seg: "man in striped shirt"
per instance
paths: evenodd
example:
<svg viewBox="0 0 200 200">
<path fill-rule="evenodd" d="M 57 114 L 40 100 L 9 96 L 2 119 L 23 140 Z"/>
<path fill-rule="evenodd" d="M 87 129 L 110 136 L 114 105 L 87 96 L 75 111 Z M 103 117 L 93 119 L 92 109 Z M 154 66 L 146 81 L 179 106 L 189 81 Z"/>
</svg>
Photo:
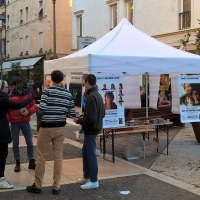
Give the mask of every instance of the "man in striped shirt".
<svg viewBox="0 0 200 200">
<path fill-rule="evenodd" d="M 51 74 L 51 78 L 53 85 L 45 89 L 42 94 L 41 101 L 38 107 L 38 112 L 43 114 L 37 140 L 37 162 L 35 172 L 35 180 L 33 185 L 27 187 L 27 192 L 40 193 L 41 191 L 43 178 L 45 170 L 45 164 L 46 158 L 48 154 L 51 142 L 52 142 L 54 158 L 55 161 L 54 166 L 54 173 L 53 177 L 54 181 L 52 191 L 53 194 L 59 194 L 60 190 L 60 182 L 62 171 L 63 149 L 63 145 L 66 121 L 67 117 L 71 118 L 75 117 L 74 99 L 69 91 L 61 86 L 61 82 L 63 81 L 63 73 L 58 70 L 54 70 Z"/>
</svg>

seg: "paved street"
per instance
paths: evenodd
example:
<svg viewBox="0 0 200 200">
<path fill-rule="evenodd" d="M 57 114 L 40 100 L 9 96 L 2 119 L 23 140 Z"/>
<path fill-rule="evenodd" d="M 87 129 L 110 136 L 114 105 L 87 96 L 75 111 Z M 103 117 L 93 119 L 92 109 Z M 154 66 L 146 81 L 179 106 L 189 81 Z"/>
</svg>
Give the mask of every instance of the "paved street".
<svg viewBox="0 0 200 200">
<path fill-rule="evenodd" d="M 115 138 L 116 143 L 115 147 L 116 151 L 116 162 L 114 163 L 102 159 L 102 155 L 99 151 L 99 137 L 97 140 L 97 150 L 99 165 L 99 174 L 100 188 L 86 191 L 80 189 L 78 184 L 76 182 L 77 178 L 82 177 L 82 171 L 81 148 L 83 140 L 83 135 L 81 135 L 80 140 L 77 141 L 73 132 L 80 128 L 71 124 L 66 125 L 66 132 L 64 144 L 64 153 L 63 172 L 61 180 L 61 192 L 59 196 L 51 194 L 52 175 L 53 167 L 53 158 L 51 154 L 51 148 L 46 165 L 46 170 L 43 182 L 43 191 L 39 195 L 27 193 L 25 190 L 25 186 L 32 184 L 34 180 L 34 171 L 27 169 L 28 162 L 27 159 L 25 142 L 23 136 L 20 136 L 20 149 L 22 165 L 22 171 L 19 173 L 13 173 L 14 165 L 14 161 L 12 151 L 12 144 L 9 148 L 9 155 L 7 160 L 6 173 L 7 180 L 14 185 L 14 190 L 0 190 L 0 199 L 37 199 L 68 199 L 72 200 L 85 199 L 119 199 L 142 200 L 150 199 L 155 200 L 175 199 L 178 200 L 188 199 L 194 200 L 199 199 L 200 192 L 197 185 L 188 184 L 187 181 L 178 181 L 174 175 L 172 179 L 169 173 L 165 173 L 159 172 L 159 164 L 156 161 L 163 158 L 167 159 L 173 152 L 171 148 L 169 156 L 163 155 L 155 154 L 154 150 L 154 146 L 150 146 L 150 148 L 147 152 L 147 157 L 145 161 L 141 155 L 140 159 L 128 161 L 124 160 L 124 149 L 123 145 L 128 141 L 133 140 L 137 142 L 141 141 L 141 134 L 135 135 L 119 137 Z M 170 140 L 177 140 L 177 134 L 191 129 L 172 128 L 170 130 Z M 34 138 L 33 140 L 34 146 L 36 146 L 37 138 L 37 131 L 35 131 L 35 117 L 32 117 L 31 124 L 33 131 Z M 165 149 L 166 138 L 165 134 L 160 134 L 160 148 Z M 107 151 L 106 158 L 111 161 L 110 152 L 111 154 L 110 140 L 107 140 Z M 152 170 L 147 169 L 152 165 Z M 150 137 L 154 137 L 154 132 Z"/>
</svg>

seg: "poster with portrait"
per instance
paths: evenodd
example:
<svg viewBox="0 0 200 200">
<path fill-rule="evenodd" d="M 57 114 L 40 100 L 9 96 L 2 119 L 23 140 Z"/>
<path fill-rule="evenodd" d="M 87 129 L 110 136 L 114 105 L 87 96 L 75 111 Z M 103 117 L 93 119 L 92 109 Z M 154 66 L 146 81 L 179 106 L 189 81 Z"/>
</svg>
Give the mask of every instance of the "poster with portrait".
<svg viewBox="0 0 200 200">
<path fill-rule="evenodd" d="M 181 122 L 185 123 L 190 122 L 199 122 L 200 120 L 200 76 L 196 75 L 191 75 L 193 76 L 179 76 L 178 79 L 179 94 L 180 108 Z"/>
<path fill-rule="evenodd" d="M 104 102 L 105 114 L 105 116 L 103 120 L 103 128 L 119 127 L 124 126 L 125 126 L 124 111 L 124 87 L 123 89 L 124 83 L 123 76 L 121 75 L 96 75 L 97 79 L 97 86 L 98 90 L 102 97 Z"/>
<path fill-rule="evenodd" d="M 80 75 L 70 74 L 69 89 L 69 90 L 71 93 L 74 99 L 75 108 L 77 113 L 82 114 L 82 105 L 81 107 L 82 100 L 81 102 L 82 97 L 83 81 L 83 75 Z"/>
</svg>

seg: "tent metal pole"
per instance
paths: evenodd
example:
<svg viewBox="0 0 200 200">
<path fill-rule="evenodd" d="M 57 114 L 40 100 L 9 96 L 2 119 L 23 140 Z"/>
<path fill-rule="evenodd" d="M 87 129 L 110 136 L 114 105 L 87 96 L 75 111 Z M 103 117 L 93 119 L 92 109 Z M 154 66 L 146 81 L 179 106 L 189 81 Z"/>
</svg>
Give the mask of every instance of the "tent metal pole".
<svg viewBox="0 0 200 200">
<path fill-rule="evenodd" d="M 148 72 L 144 73 L 146 74 L 146 120 L 148 120 L 148 91 L 149 93 L 148 88 Z"/>
</svg>

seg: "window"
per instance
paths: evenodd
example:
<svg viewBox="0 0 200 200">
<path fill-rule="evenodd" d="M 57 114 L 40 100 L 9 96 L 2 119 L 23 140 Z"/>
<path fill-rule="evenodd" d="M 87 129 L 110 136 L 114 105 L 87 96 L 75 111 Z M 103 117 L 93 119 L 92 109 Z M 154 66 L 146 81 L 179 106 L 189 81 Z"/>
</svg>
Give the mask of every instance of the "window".
<svg viewBox="0 0 200 200">
<path fill-rule="evenodd" d="M 191 11 L 191 0 L 183 0 L 183 12 Z"/>
<path fill-rule="evenodd" d="M 23 38 L 20 38 L 20 54 L 23 54 Z"/>
<path fill-rule="evenodd" d="M 39 3 L 40 10 L 39 13 L 39 17 L 43 17 L 43 2 L 41 0 Z"/>
<path fill-rule="evenodd" d="M 29 47 L 29 37 L 27 35 L 25 38 L 25 48 L 26 54 L 24 55 L 28 55 Z"/>
<path fill-rule="evenodd" d="M 23 10 L 20 10 L 20 24 L 23 24 Z"/>
<path fill-rule="evenodd" d="M 109 6 L 111 7 L 111 11 L 110 15 L 111 19 L 111 29 L 112 29 L 117 26 L 117 4 L 113 4 L 115 5 Z"/>
<path fill-rule="evenodd" d="M 41 33 L 43 32 L 39 33 L 39 53 L 42 53 L 43 51 L 43 33 Z"/>
<path fill-rule="evenodd" d="M 130 23 L 133 24 L 133 2 L 131 1 L 132 2 L 127 2 L 127 18 Z"/>
<path fill-rule="evenodd" d="M 28 7 L 25 8 L 26 14 L 25 22 L 28 22 Z"/>
<path fill-rule="evenodd" d="M 35 14 L 35 15 L 39 15 L 40 18 L 43 17 L 43 1 L 39 1 L 39 8 Z"/>
<path fill-rule="evenodd" d="M 9 20 L 9 15 L 7 15 L 7 29 L 9 29 L 9 25 L 10 21 L 9 22 L 10 18 Z"/>
<path fill-rule="evenodd" d="M 82 15 L 80 15 L 76 17 L 76 18 L 77 24 L 76 22 L 77 26 L 76 31 L 77 37 L 82 37 Z"/>
<path fill-rule="evenodd" d="M 9 58 L 10 50 L 10 42 L 8 40 L 7 43 L 6 54 L 7 58 Z"/>
</svg>

